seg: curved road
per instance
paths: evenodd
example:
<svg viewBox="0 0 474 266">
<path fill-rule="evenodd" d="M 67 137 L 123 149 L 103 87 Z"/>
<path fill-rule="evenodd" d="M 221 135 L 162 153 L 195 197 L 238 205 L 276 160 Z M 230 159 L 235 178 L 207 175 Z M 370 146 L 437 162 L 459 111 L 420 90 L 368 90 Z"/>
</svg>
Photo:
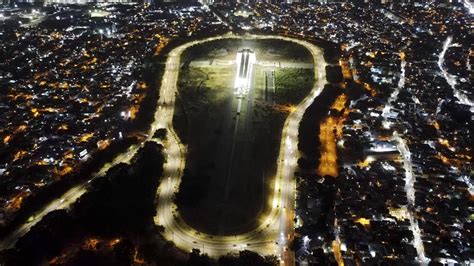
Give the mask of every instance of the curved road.
<svg viewBox="0 0 474 266">
<path fill-rule="evenodd" d="M 287 251 L 289 242 L 293 237 L 293 228 L 295 183 L 293 176 L 299 156 L 297 148 L 299 124 L 306 109 L 320 93 L 326 82 L 325 73 L 325 62 L 320 48 L 307 42 L 291 38 L 276 36 L 256 36 L 252 35 L 241 37 L 228 35 L 188 43 L 178 47 L 171 51 L 167 60 L 161 87 L 159 107 L 155 115 L 168 130 L 169 134 L 167 140 L 164 144 L 167 161 L 164 166 L 163 178 L 157 192 L 158 196 L 157 213 L 155 217 L 155 223 L 165 227 L 164 237 L 184 250 L 189 250 L 196 248 L 213 257 L 224 255 L 230 252 L 246 249 L 254 251 L 264 255 L 273 254 L 278 256 L 284 264 L 290 265 L 294 264 L 293 254 Z M 176 206 L 173 202 L 173 195 L 178 191 L 182 173 L 185 167 L 186 148 L 180 141 L 173 129 L 172 122 L 179 69 L 181 53 L 191 46 L 207 42 L 227 38 L 268 39 L 276 39 L 294 42 L 303 46 L 311 52 L 315 63 L 315 75 L 316 81 L 312 90 L 302 102 L 288 115 L 283 129 L 279 155 L 271 209 L 268 215 L 264 217 L 259 217 L 259 226 L 252 231 L 237 235 L 227 236 L 209 235 L 195 230 L 185 223 L 177 211 Z"/>
<path fill-rule="evenodd" d="M 151 138 L 158 128 L 167 128 L 169 133 L 167 141 L 163 143 L 166 160 L 162 180 L 157 191 L 157 214 L 154 218 L 155 223 L 165 227 L 164 237 L 173 242 L 180 248 L 187 250 L 197 248 L 213 257 L 244 249 L 252 250 L 263 255 L 271 254 L 276 255 L 280 258 L 282 264 L 294 265 L 294 255 L 286 250 L 290 241 L 293 237 L 293 228 L 295 185 L 293 176 L 299 156 L 297 148 L 298 142 L 298 127 L 304 113 L 308 107 L 321 92 L 326 82 L 325 73 L 325 62 L 320 48 L 305 41 L 279 36 L 257 36 L 251 35 L 243 37 L 232 35 L 226 35 L 192 42 L 180 46 L 171 51 L 168 57 L 160 91 L 160 99 L 147 140 L 158 142 Z M 273 39 L 292 41 L 305 47 L 310 51 L 314 59 L 316 81 L 311 91 L 306 97 L 288 116 L 284 125 L 280 147 L 271 211 L 264 217 L 259 217 L 260 225 L 252 231 L 243 234 L 232 236 L 214 236 L 201 233 L 196 231 L 185 223 L 177 211 L 173 201 L 173 195 L 177 192 L 185 164 L 186 147 L 181 143 L 172 126 L 176 88 L 179 71 L 181 53 L 188 48 L 193 45 L 226 38 Z M 82 195 L 87 191 L 88 184 L 91 180 L 104 175 L 109 168 L 119 163 L 128 163 L 138 150 L 141 145 L 133 145 L 125 152 L 117 156 L 112 163 L 107 164 L 89 181 L 71 188 L 60 198 L 52 202 L 36 213 L 32 219 L 18 228 L 0 241 L 0 250 L 10 248 L 48 213 L 55 210 L 68 208 Z"/>
</svg>

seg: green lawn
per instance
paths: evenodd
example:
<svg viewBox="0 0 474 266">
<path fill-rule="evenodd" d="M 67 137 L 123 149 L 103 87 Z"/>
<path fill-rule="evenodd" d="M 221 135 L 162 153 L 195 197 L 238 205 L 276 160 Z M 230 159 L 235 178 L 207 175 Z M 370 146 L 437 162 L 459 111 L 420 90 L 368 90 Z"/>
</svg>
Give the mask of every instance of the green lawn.
<svg viewBox="0 0 474 266">
<path fill-rule="evenodd" d="M 314 69 L 306 69 L 286 68 L 281 69 L 277 69 L 275 73 L 276 99 L 278 103 L 286 103 L 297 104 L 308 94 L 312 87 L 314 83 Z"/>
</svg>

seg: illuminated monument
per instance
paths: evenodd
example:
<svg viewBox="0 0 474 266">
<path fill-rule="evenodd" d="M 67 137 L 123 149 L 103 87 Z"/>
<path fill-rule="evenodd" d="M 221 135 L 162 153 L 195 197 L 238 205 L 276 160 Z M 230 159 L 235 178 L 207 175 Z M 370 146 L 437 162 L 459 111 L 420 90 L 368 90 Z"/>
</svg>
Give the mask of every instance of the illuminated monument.
<svg viewBox="0 0 474 266">
<path fill-rule="evenodd" d="M 253 65 L 256 61 L 256 57 L 254 51 L 247 49 L 243 49 L 238 52 L 236 58 L 237 68 L 235 81 L 234 94 L 236 94 L 238 98 L 243 97 L 248 94 L 250 88 Z"/>
</svg>

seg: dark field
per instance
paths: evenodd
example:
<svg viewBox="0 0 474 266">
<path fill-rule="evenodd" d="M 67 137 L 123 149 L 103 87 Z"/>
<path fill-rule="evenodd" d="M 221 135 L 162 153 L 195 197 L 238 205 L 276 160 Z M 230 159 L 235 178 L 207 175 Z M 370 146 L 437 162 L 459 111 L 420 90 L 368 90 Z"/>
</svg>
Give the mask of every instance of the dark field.
<svg viewBox="0 0 474 266">
<path fill-rule="evenodd" d="M 252 77 L 252 84 L 250 92 L 242 101 L 241 113 L 237 114 L 238 100 L 232 92 L 236 65 L 213 65 L 194 67 L 188 66 L 191 60 L 233 60 L 239 48 L 246 47 L 255 47 L 257 61 L 261 60 L 297 63 L 301 62 L 308 63 L 312 58 L 303 48 L 291 43 L 283 43 L 281 52 L 269 41 L 260 42 L 224 41 L 214 45 L 206 44 L 184 53 L 178 86 L 179 93 L 174 120 L 174 125 L 179 136 L 188 148 L 185 171 L 179 192 L 176 197 L 179 210 L 185 221 L 198 230 L 213 234 L 236 234 L 250 229 L 256 225 L 256 220 L 267 208 L 266 202 L 270 195 L 270 186 L 276 171 L 276 162 L 279 150 L 281 131 L 291 105 L 299 102 L 310 90 L 314 81 L 313 69 L 282 68 L 254 65 Z M 265 74 L 269 71 L 275 71 L 275 81 L 276 93 L 267 91 L 265 96 Z M 281 77 L 286 77 L 285 82 L 281 81 Z"/>
</svg>

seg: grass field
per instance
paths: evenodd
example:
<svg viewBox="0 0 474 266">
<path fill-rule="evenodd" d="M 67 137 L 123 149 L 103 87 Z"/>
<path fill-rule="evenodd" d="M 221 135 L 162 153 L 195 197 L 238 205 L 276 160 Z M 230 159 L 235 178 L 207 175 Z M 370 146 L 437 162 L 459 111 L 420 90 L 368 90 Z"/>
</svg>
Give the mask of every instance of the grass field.
<svg viewBox="0 0 474 266">
<path fill-rule="evenodd" d="M 300 102 L 308 93 L 310 89 L 314 83 L 314 70 L 312 69 L 282 68 L 284 69 L 277 69 L 275 72 L 276 98 L 276 102 L 288 102 L 292 104 L 296 104 Z"/>
<path fill-rule="evenodd" d="M 289 109 L 281 106 L 289 106 L 298 102 L 309 92 L 312 85 L 312 70 L 280 69 L 276 71 L 276 104 L 265 99 L 264 82 L 264 71 L 270 71 L 268 67 L 255 66 L 253 73 L 253 82 L 251 92 L 242 102 L 242 110 L 240 114 L 236 113 L 238 101 L 233 93 L 235 66 L 207 66 L 205 67 L 186 67 L 181 69 L 178 84 L 178 98 L 174 120 L 174 126 L 179 136 L 188 147 L 186 162 L 186 169 L 177 199 L 179 211 L 187 223 L 198 230 L 214 234 L 223 234 L 230 235 L 249 230 L 255 225 L 256 218 L 266 211 L 266 205 L 270 184 L 274 177 L 282 127 Z M 289 80 L 278 80 L 279 75 L 286 76 Z M 279 57 L 274 50 L 272 56 Z M 237 51 L 238 46 L 232 49 Z"/>
<path fill-rule="evenodd" d="M 220 40 L 207 43 L 204 45 L 193 46 L 183 53 L 182 58 L 183 62 L 194 60 L 206 60 L 215 59 L 234 60 L 238 49 L 243 48 L 250 48 L 255 51 L 257 60 L 277 60 L 297 62 L 305 62 L 312 63 L 312 55 L 303 47 L 290 42 L 278 40 L 244 40 L 231 39 L 227 40 Z"/>
</svg>

